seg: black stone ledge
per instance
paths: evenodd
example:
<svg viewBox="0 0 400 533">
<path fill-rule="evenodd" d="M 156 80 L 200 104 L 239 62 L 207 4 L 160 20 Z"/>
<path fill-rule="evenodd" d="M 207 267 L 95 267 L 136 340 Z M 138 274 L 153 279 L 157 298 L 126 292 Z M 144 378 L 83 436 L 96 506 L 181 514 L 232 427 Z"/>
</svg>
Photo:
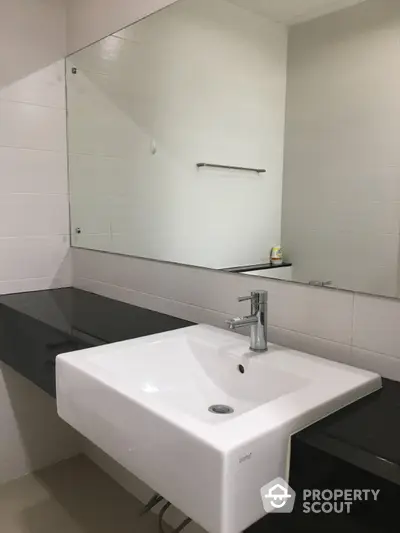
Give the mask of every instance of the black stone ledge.
<svg viewBox="0 0 400 533">
<path fill-rule="evenodd" d="M 293 263 L 284 262 L 280 265 L 269 263 L 265 263 L 254 265 L 243 266 L 226 268 L 220 270 L 232 273 L 243 273 L 261 270 L 267 270 L 280 268 L 291 267 Z"/>
<path fill-rule="evenodd" d="M 360 400 L 297 434 L 294 439 L 327 453 L 372 474 L 391 482 L 400 485 L 400 383 L 384 379 L 382 389 L 365 398 Z"/>
<path fill-rule="evenodd" d="M 75 351 L 103 344 L 112 343 L 191 326 L 190 322 L 167 315 L 131 305 L 73 288 L 65 288 L 0 296 L 0 359 L 26 378 L 34 383 L 52 396 L 56 397 L 55 384 L 55 358 L 60 353 Z"/>
</svg>

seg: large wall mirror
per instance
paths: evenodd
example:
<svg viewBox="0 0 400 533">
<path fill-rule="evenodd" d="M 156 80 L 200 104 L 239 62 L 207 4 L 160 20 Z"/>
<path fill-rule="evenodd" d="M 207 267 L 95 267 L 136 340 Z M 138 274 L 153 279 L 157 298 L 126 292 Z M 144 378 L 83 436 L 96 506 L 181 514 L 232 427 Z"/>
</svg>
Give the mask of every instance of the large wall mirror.
<svg viewBox="0 0 400 533">
<path fill-rule="evenodd" d="M 68 132 L 72 246 L 212 268 L 229 270 L 396 297 L 400 294 L 400 1 L 394 0 L 180 0 L 169 7 L 70 56 L 67 60 Z M 270 250 L 282 245 L 284 265 L 270 267 Z"/>
</svg>

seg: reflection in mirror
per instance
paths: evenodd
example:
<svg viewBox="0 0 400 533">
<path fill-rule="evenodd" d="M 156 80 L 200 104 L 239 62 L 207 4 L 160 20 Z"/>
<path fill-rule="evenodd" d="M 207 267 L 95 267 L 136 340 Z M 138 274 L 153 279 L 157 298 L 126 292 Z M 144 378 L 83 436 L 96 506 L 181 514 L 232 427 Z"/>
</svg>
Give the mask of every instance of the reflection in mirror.
<svg viewBox="0 0 400 533">
<path fill-rule="evenodd" d="M 74 246 L 231 271 L 392 296 L 399 293 L 400 121 L 400 69 L 399 58 L 400 2 L 390 0 L 181 0 L 169 7 L 70 56 L 67 61 L 69 167 L 71 194 L 72 242 Z M 283 248 L 283 265 L 279 252 Z"/>
</svg>

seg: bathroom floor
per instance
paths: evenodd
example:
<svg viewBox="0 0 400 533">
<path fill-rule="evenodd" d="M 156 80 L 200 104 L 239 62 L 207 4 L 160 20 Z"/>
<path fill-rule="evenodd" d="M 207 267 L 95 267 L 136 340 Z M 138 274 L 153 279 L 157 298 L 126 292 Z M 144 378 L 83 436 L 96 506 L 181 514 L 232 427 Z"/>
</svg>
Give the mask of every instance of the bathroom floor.
<svg viewBox="0 0 400 533">
<path fill-rule="evenodd" d="M 157 516 L 151 513 L 142 517 L 138 517 L 143 505 L 117 484 L 84 456 L 78 456 L 15 481 L 0 486 L 0 533 L 158 533 Z"/>
</svg>

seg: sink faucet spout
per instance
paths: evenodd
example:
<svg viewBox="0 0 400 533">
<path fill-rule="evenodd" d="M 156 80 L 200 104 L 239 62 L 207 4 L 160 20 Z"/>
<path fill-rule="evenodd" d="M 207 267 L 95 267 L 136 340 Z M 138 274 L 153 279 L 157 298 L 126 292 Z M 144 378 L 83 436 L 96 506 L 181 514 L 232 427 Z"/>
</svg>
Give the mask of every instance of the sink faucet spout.
<svg viewBox="0 0 400 533">
<path fill-rule="evenodd" d="M 248 316 L 236 318 L 226 321 L 232 331 L 242 327 L 250 325 L 251 327 L 251 337 L 250 350 L 256 352 L 265 352 L 268 350 L 267 337 L 267 321 L 268 299 L 268 293 L 265 291 L 253 291 L 249 297 L 243 297 L 238 299 L 241 301 L 250 300 L 252 314 Z"/>
<path fill-rule="evenodd" d="M 226 322 L 229 326 L 231 330 L 233 330 L 250 325 L 257 324 L 258 320 L 256 316 L 246 316 L 248 317 L 239 318 L 241 317 L 231 319 Z"/>
</svg>

